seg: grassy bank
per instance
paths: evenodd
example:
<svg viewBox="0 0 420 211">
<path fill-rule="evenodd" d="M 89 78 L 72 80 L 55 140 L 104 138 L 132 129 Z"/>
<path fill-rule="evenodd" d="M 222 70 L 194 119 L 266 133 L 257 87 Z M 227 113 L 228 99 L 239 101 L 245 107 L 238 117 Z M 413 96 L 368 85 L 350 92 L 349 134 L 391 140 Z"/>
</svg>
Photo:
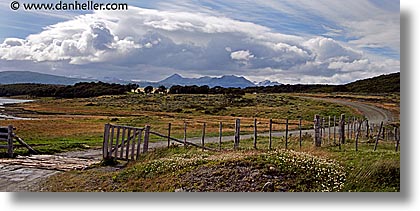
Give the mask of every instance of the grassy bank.
<svg viewBox="0 0 420 211">
<path fill-rule="evenodd" d="M 233 142 L 224 143 L 222 152 L 203 152 L 199 149 L 194 148 L 174 147 L 156 150 L 141 157 L 139 162 L 133 162 L 126 165 L 96 166 L 89 170 L 68 172 L 53 176 L 44 183 L 42 191 L 102 191 L 111 192 L 128 191 L 157 192 L 189 191 L 208 192 L 258 192 L 262 191 L 289 192 L 321 192 L 325 191 L 342 192 L 352 191 L 385 192 L 400 191 L 400 181 L 399 152 L 393 152 L 392 143 L 380 143 L 379 149 L 375 152 L 370 144 L 364 144 L 360 147 L 358 153 L 354 151 L 353 142 L 343 145 L 341 151 L 335 146 L 325 146 L 321 148 L 313 148 L 309 138 L 305 140 L 301 149 L 297 143 L 297 139 L 293 138 L 291 147 L 285 151 L 282 140 L 276 140 L 276 144 L 272 151 L 264 148 L 269 140 L 262 139 L 258 150 L 252 149 L 252 140 L 241 141 L 241 149 L 235 151 L 231 149 Z"/>
</svg>

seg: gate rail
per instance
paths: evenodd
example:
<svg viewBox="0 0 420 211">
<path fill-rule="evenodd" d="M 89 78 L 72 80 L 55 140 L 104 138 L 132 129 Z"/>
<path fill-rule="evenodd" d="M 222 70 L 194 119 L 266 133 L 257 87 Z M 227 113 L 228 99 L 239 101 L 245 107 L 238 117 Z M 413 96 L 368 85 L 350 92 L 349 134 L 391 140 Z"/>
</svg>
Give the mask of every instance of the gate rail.
<svg viewBox="0 0 420 211">
<path fill-rule="evenodd" d="M 15 131 L 16 129 L 13 125 L 9 125 L 7 126 L 0 126 L 0 143 L 2 142 L 6 142 L 6 145 L 4 145 L 0 144 L 0 149 L 7 149 L 7 154 L 9 157 L 13 157 L 14 153 L 14 148 L 21 146 L 26 147 L 30 152 L 34 154 L 38 154 L 36 150 L 35 150 L 14 133 L 14 129 Z M 21 145 L 16 145 L 14 144 L 14 140 L 18 142 Z"/>
</svg>

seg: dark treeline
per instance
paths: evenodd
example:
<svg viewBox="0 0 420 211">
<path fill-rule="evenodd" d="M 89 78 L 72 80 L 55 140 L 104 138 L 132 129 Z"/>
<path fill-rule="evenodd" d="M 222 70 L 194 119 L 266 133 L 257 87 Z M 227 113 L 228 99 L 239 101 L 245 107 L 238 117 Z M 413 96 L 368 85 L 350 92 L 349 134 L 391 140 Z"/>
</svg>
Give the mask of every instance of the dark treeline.
<svg viewBox="0 0 420 211">
<path fill-rule="evenodd" d="M 287 84 L 285 85 L 279 85 L 264 87 L 249 87 L 245 88 L 245 92 L 248 93 L 308 93 L 323 92 L 321 93 L 342 92 L 348 92 L 349 90 L 343 85 L 300 85 L 302 84 L 292 85 Z"/>
<path fill-rule="evenodd" d="M 241 89 L 239 88 L 224 88 L 219 86 L 211 88 L 207 86 L 178 86 L 180 85 L 173 86 L 169 89 L 169 93 L 174 94 L 228 94 L 235 93 L 239 94 L 250 93 L 325 93 L 342 92 L 365 93 L 385 93 L 400 92 L 400 72 L 387 75 L 383 75 L 376 77 L 357 81 L 343 85 L 312 84 L 300 84 L 292 85 L 288 84 L 262 87 L 249 87 Z"/>
<path fill-rule="evenodd" d="M 346 92 L 349 90 L 343 85 L 281 85 L 262 87 L 249 87 L 241 89 L 242 88 L 224 88 L 219 86 L 211 88 L 207 86 L 198 86 L 194 85 L 190 86 L 181 86 L 177 85 L 173 86 L 169 89 L 169 94 L 229 94 L 234 93 L 238 94 L 253 93 L 296 93 L 319 92 L 329 93 L 332 92 Z"/>
<path fill-rule="evenodd" d="M 214 87 L 193 85 L 187 86 L 176 85 L 169 88 L 168 93 L 171 94 L 222 94 L 232 96 L 240 96 L 246 93 L 323 93 L 342 92 L 365 93 L 385 93 L 400 92 L 400 72 L 387 75 L 383 75 L 373 78 L 356 81 L 348 84 L 342 85 L 309 84 L 305 85 L 300 84 L 294 85 L 281 85 L 262 87 L 232 88 L 226 88 L 218 86 Z M 138 84 L 128 84 L 124 85 L 120 84 L 99 82 L 80 82 L 70 86 L 60 85 L 38 84 L 14 84 L 0 85 L 0 96 L 8 96 L 27 95 L 37 97 L 81 98 L 89 97 L 93 97 L 105 95 L 118 95 L 127 93 L 138 88 Z M 166 93 L 167 88 L 161 85 L 155 93 Z M 145 93 L 150 94 L 154 87 L 145 87 Z"/>
<path fill-rule="evenodd" d="M 115 95 L 124 94 L 138 87 L 138 85 L 134 84 L 123 85 L 114 83 L 112 84 L 100 82 L 81 82 L 73 85 L 67 85 L 69 86 L 62 85 L 40 84 L 14 84 L 0 85 L 0 96 L 7 96 L 27 95 L 35 97 L 48 97 L 71 98 L 80 98 L 93 97 L 105 95 Z"/>
</svg>

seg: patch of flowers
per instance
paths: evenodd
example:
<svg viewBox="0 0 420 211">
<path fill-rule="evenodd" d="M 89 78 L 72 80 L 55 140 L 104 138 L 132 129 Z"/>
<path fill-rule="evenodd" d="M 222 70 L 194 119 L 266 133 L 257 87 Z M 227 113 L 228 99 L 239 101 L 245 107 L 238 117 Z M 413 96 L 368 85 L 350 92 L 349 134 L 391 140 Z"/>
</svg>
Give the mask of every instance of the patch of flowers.
<svg viewBox="0 0 420 211">
<path fill-rule="evenodd" d="M 298 186 L 304 190 L 301 191 L 333 192 L 340 191 L 344 186 L 345 179 L 346 175 L 344 167 L 340 166 L 337 162 L 310 155 L 302 152 L 288 151 L 275 151 L 260 155 L 264 160 L 277 166 L 280 171 L 294 176 Z"/>
<path fill-rule="evenodd" d="M 229 189 L 228 185 L 235 185 L 240 180 L 241 186 L 248 188 L 252 187 L 255 190 L 260 190 L 264 184 L 268 181 L 275 183 L 279 188 L 284 186 L 289 191 L 301 191 L 308 192 L 312 191 L 321 192 L 334 192 L 342 190 L 345 180 L 345 172 L 344 168 L 334 161 L 320 158 L 306 153 L 282 150 L 263 153 L 237 151 L 224 153 L 217 153 L 215 154 L 206 152 L 196 153 L 181 153 L 143 163 L 139 163 L 119 173 L 114 180 L 120 180 L 150 178 L 168 173 L 177 176 L 190 173 L 200 175 L 198 178 L 189 180 L 202 185 L 211 190 L 216 187 L 207 187 L 208 184 L 215 185 L 226 184 L 226 187 L 218 187 L 220 190 Z M 217 182 L 211 183 L 211 178 L 219 178 Z M 204 166 L 204 164 L 211 164 L 213 161 L 215 165 Z M 196 171 L 201 170 L 202 175 Z M 210 179 L 206 179 L 206 174 Z"/>
</svg>

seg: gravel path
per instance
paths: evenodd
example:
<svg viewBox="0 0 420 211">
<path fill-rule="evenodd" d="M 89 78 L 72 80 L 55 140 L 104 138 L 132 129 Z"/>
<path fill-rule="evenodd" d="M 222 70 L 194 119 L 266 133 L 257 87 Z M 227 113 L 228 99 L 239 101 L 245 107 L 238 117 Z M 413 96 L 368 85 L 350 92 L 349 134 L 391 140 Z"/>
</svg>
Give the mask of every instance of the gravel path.
<svg viewBox="0 0 420 211">
<path fill-rule="evenodd" d="M 74 169 L 83 169 L 93 164 L 101 162 L 102 152 L 100 149 L 93 149 L 89 150 L 61 153 L 54 155 L 50 155 L 20 156 L 14 159 L 0 159 L 0 192 L 22 192 L 37 191 L 39 182 L 48 177 L 57 173 Z M 393 120 L 392 114 L 388 111 L 374 106 L 358 102 L 347 101 L 347 100 L 323 98 L 303 97 L 319 100 L 342 104 L 352 107 L 358 110 L 369 119 L 369 122 L 377 124 L 383 121 L 385 122 Z M 167 142 L 159 142 L 157 143 L 150 143 L 148 147 L 152 148 L 163 147 L 167 145 Z M 205 143 L 217 143 L 220 139 L 217 137 L 209 137 L 205 139 Z M 197 144 L 201 143 L 201 138 L 191 138 L 186 141 L 197 143 Z M 233 136 L 223 136 L 221 141 L 229 141 L 233 140 Z M 241 135 L 241 139 L 248 139 L 253 137 L 253 133 L 246 135 Z M 280 136 L 284 136 L 284 132 L 273 132 L 272 137 Z M 309 133 L 313 133 L 313 130 L 303 130 L 301 134 Z M 299 131 L 289 131 L 289 134 L 299 135 Z M 268 136 L 268 133 L 260 134 L 259 135 L 264 136 Z"/>
<path fill-rule="evenodd" d="M 393 117 L 392 113 L 387 110 L 371 105 L 365 103 L 346 100 L 340 99 L 325 98 L 305 97 L 301 97 L 304 98 L 316 100 L 320 100 L 339 104 L 345 105 L 356 109 L 364 115 L 368 119 L 370 123 L 376 124 L 380 124 L 382 120 L 384 123 L 394 121 L 394 117 Z"/>
</svg>

